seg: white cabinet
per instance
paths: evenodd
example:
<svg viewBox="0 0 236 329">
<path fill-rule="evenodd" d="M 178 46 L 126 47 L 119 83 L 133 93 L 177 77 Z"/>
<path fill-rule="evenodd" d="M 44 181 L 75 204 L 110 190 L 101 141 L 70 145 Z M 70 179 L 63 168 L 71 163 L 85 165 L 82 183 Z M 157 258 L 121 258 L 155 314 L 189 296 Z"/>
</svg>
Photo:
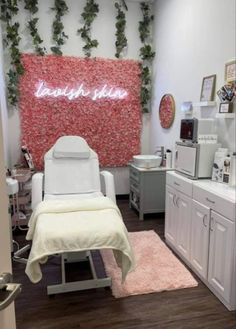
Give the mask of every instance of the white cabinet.
<svg viewBox="0 0 236 329">
<path fill-rule="evenodd" d="M 174 245 L 176 244 L 177 228 L 177 226 L 176 219 L 177 221 L 176 210 L 175 200 L 176 198 L 176 192 L 174 189 L 167 185 L 166 188 L 166 203 L 165 222 L 165 236 L 169 241 L 171 243 Z"/>
<path fill-rule="evenodd" d="M 165 240 L 175 251 L 192 269 L 221 301 L 230 310 L 236 310 L 236 233 L 235 216 L 236 208 L 235 191 L 226 185 L 206 180 L 192 181 L 175 173 L 169 172 L 166 177 L 167 186 L 166 191 Z"/>
<path fill-rule="evenodd" d="M 193 209 L 192 224 L 192 229 L 191 252 L 194 256 L 194 238 L 196 241 L 196 232 L 194 229 L 194 224 L 197 220 L 203 218 L 201 222 L 207 226 L 202 229 L 202 239 L 199 243 L 198 251 L 202 258 L 202 273 L 196 266 L 195 258 L 191 258 L 191 263 L 197 273 L 203 276 L 207 283 L 209 288 L 216 294 L 229 309 L 236 309 L 236 260 L 235 247 L 236 239 L 235 216 L 235 190 L 231 189 L 226 185 L 220 183 L 199 181 L 194 184 L 193 189 L 193 198 L 198 201 L 193 201 L 193 205 Z M 208 261 L 205 260 L 208 254 Z M 207 269 L 205 266 L 207 263 Z"/>
<path fill-rule="evenodd" d="M 166 188 L 166 203 L 165 226 L 165 237 L 167 242 L 176 248 L 181 255 L 188 260 L 190 256 L 190 234 L 191 212 L 191 205 L 192 201 L 190 197 L 181 192 L 185 189 L 185 180 L 181 181 L 182 180 L 176 177 L 176 179 L 168 180 Z M 173 177 L 175 175 L 173 172 Z"/>
<path fill-rule="evenodd" d="M 178 220 L 177 241 L 177 248 L 182 255 L 187 259 L 189 260 L 190 254 L 190 235 L 191 213 L 191 208 L 192 200 L 188 197 L 183 194 L 183 193 L 179 192 L 177 195 L 176 203 L 178 216 Z"/>
<path fill-rule="evenodd" d="M 232 279 L 236 281 L 236 277 L 232 278 L 233 269 L 234 243 L 233 245 L 234 229 L 234 223 L 222 216 L 213 211 L 211 212 L 210 231 L 209 260 L 208 279 L 211 286 L 228 302 L 230 302 L 231 292 L 231 285 Z"/>
<path fill-rule="evenodd" d="M 193 200 L 192 205 L 192 214 L 191 237 L 191 244 L 190 261 L 194 269 L 202 278 L 207 279 L 208 261 L 208 256 L 209 234 L 210 212 L 210 208 L 203 205 Z"/>
</svg>

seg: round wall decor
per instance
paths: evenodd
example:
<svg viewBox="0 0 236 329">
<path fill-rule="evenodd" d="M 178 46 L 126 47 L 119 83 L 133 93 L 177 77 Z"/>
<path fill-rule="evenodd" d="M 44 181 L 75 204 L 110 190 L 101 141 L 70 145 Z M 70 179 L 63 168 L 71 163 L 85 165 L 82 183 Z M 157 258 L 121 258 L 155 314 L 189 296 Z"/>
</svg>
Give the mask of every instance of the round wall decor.
<svg viewBox="0 0 236 329">
<path fill-rule="evenodd" d="M 165 94 L 162 98 L 160 102 L 159 109 L 159 117 L 162 128 L 170 128 L 174 120 L 175 114 L 175 104 L 173 96 L 170 94 Z"/>
</svg>

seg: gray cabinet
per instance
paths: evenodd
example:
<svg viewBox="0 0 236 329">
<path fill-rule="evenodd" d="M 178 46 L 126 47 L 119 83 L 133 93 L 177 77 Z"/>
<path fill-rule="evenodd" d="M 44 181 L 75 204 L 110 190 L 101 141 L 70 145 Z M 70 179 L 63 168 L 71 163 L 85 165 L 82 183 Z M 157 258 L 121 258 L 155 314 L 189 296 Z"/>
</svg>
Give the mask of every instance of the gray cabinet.
<svg viewBox="0 0 236 329">
<path fill-rule="evenodd" d="M 130 165 L 130 196 L 129 200 L 130 202 L 130 206 L 136 209 L 139 213 L 139 219 L 143 221 L 144 214 L 151 213 L 159 213 L 165 211 L 165 190 L 166 172 L 165 168 L 145 169 Z"/>
</svg>

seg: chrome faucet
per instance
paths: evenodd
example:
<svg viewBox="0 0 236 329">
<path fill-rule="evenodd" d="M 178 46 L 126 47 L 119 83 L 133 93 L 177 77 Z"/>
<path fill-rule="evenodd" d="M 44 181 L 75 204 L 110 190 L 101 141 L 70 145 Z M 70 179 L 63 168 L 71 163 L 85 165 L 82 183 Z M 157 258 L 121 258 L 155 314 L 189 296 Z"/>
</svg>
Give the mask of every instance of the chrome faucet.
<svg viewBox="0 0 236 329">
<path fill-rule="evenodd" d="M 164 146 L 161 146 L 157 147 L 154 153 L 156 155 L 157 155 L 161 156 L 162 160 L 161 162 L 161 166 L 163 166 L 164 158 Z"/>
</svg>

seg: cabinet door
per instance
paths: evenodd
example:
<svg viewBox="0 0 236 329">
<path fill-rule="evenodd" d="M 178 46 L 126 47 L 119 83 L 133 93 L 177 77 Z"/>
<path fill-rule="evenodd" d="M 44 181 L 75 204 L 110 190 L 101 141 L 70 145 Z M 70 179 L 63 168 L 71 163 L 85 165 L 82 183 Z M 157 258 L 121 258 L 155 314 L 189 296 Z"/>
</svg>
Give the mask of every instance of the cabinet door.
<svg viewBox="0 0 236 329">
<path fill-rule="evenodd" d="M 146 171 L 141 173 L 141 181 L 142 185 L 140 189 L 142 194 L 143 208 L 144 213 L 160 212 L 165 210 L 165 191 L 166 173 L 163 171 L 157 172 L 159 171 L 150 172 Z"/>
<path fill-rule="evenodd" d="M 230 302 L 231 283 L 231 279 L 233 262 L 233 239 L 235 228 L 234 223 L 222 216 L 212 211 L 211 214 L 210 237 L 209 262 L 208 280 L 213 287 L 222 295 L 227 302 Z"/>
<path fill-rule="evenodd" d="M 174 245 L 176 245 L 177 227 L 178 227 L 177 222 L 178 219 L 177 208 L 175 204 L 176 196 L 176 191 L 172 188 L 168 186 L 166 186 L 166 201 L 165 220 L 165 238 Z"/>
<path fill-rule="evenodd" d="M 190 261 L 197 273 L 204 278 L 207 279 L 208 261 L 209 236 L 210 210 L 211 209 L 193 200 L 192 203 L 192 212 L 191 235 L 190 257 Z"/>
<path fill-rule="evenodd" d="M 191 210 L 192 200 L 188 197 L 181 193 L 179 193 L 177 197 L 176 203 L 178 210 L 178 220 L 177 241 L 177 248 L 182 255 L 188 260 L 190 259 L 190 234 L 191 214 Z"/>
</svg>

